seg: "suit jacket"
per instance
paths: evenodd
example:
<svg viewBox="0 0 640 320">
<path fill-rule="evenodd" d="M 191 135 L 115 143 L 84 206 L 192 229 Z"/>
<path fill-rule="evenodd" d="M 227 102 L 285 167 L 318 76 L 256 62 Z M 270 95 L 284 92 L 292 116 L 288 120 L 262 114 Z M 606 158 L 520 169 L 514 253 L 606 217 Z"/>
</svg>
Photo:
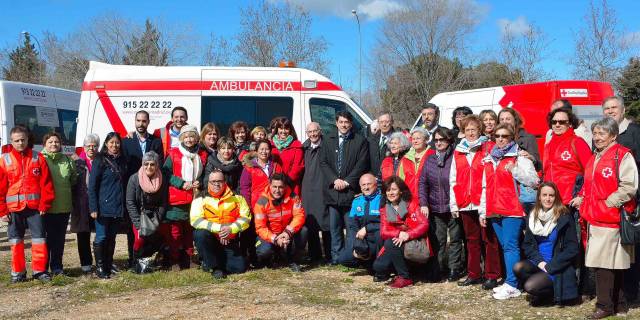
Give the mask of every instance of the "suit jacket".
<svg viewBox="0 0 640 320">
<path fill-rule="evenodd" d="M 122 150 L 128 164 L 128 171 L 127 178 L 131 176 L 132 174 L 137 172 L 142 165 L 142 160 L 143 154 L 141 150 L 137 136 L 130 138 L 124 138 L 122 142 Z M 160 167 L 162 167 L 164 155 L 162 143 L 161 139 L 151 134 L 148 134 L 147 141 L 145 148 L 145 152 L 152 151 L 156 152 L 160 157 Z"/>
<path fill-rule="evenodd" d="M 350 207 L 355 194 L 360 193 L 359 182 L 359 178 L 369 170 L 369 144 L 365 138 L 356 133 L 352 130 L 352 136 L 344 142 L 343 148 L 343 159 L 340 172 L 337 169 L 337 163 L 339 140 L 337 130 L 330 133 L 323 138 L 320 152 L 320 167 L 325 178 L 324 183 L 324 193 L 326 204 L 336 206 Z M 340 191 L 334 190 L 334 183 L 335 179 L 341 179 L 346 181 L 350 186 Z"/>
<path fill-rule="evenodd" d="M 369 147 L 370 167 L 371 173 L 378 177 L 380 176 L 380 171 L 381 165 L 383 160 L 387 155 L 388 148 L 386 144 L 381 147 L 379 146 L 381 134 L 379 130 L 375 135 L 371 135 L 367 138 Z M 397 129 L 396 128 L 392 128 L 391 131 L 396 133 Z"/>
</svg>

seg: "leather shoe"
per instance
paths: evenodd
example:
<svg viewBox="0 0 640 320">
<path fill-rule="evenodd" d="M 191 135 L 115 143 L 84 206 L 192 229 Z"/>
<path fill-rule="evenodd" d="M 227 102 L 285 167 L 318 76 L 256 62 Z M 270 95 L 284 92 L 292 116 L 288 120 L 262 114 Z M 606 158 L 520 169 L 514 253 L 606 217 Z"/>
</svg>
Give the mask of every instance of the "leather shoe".
<svg viewBox="0 0 640 320">
<path fill-rule="evenodd" d="M 596 309 L 596 310 L 594 313 L 587 317 L 587 319 L 592 319 L 590 320 L 597 319 L 602 319 L 613 315 L 615 313 L 608 311 L 607 311 L 600 309 Z"/>
<path fill-rule="evenodd" d="M 462 277 L 462 273 L 459 271 L 455 270 L 451 270 L 449 273 L 447 280 L 449 282 L 454 282 L 458 280 Z"/>
<path fill-rule="evenodd" d="M 385 282 L 389 280 L 390 278 L 390 276 L 388 275 L 374 275 L 373 280 L 373 282 Z"/>
<path fill-rule="evenodd" d="M 481 277 L 476 279 L 466 278 L 464 281 L 458 282 L 458 286 L 467 286 L 480 284 L 484 281 L 483 280 Z"/>
<path fill-rule="evenodd" d="M 490 290 L 498 286 L 498 283 L 496 279 L 488 279 L 482 284 L 482 288 L 485 290 Z"/>
</svg>

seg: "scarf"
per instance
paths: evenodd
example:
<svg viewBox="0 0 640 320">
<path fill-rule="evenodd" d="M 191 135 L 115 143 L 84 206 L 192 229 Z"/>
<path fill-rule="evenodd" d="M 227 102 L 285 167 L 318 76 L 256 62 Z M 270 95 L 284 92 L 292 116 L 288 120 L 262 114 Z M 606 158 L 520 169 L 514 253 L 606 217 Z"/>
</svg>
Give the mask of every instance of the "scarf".
<svg viewBox="0 0 640 320">
<path fill-rule="evenodd" d="M 546 211 L 542 209 L 537 212 L 537 219 L 536 214 L 532 212 L 529 216 L 529 227 L 533 234 L 537 236 L 547 237 L 555 228 L 557 224 L 557 220 L 553 220 L 553 208 Z"/>
<path fill-rule="evenodd" d="M 144 166 L 138 170 L 138 175 L 139 183 L 141 188 L 145 193 L 152 194 L 157 192 L 160 188 L 162 184 L 162 174 L 159 173 L 160 168 L 157 168 L 155 174 L 150 178 L 144 171 Z"/>
<path fill-rule="evenodd" d="M 88 172 L 91 172 L 92 166 L 92 160 L 90 160 L 87 156 L 85 151 L 82 151 L 79 156 L 79 158 L 85 161 L 87 168 Z"/>
<path fill-rule="evenodd" d="M 485 136 L 481 136 L 475 141 L 471 142 L 464 138 L 460 141 L 460 143 L 456 146 L 455 150 L 466 154 L 466 153 L 470 153 L 472 149 L 478 148 L 489 139 Z"/>
<path fill-rule="evenodd" d="M 445 152 L 436 151 L 437 166 L 442 168 L 443 166 L 444 168 L 447 159 L 451 154 L 453 150 L 452 146 L 450 145 L 443 151 Z"/>
<path fill-rule="evenodd" d="M 401 200 L 398 207 L 397 211 L 390 202 L 387 203 L 385 207 L 386 207 L 387 217 L 387 221 L 393 223 L 397 223 L 397 217 L 400 217 L 400 220 L 404 220 L 408 212 L 407 205 L 405 201 Z"/>
<path fill-rule="evenodd" d="M 216 153 L 216 156 L 219 162 L 223 165 L 228 166 L 226 165 L 231 165 L 234 161 L 235 159 L 233 157 L 229 160 L 224 160 L 221 155 L 220 153 Z"/>
<path fill-rule="evenodd" d="M 191 152 L 187 150 L 183 144 L 180 144 L 178 148 L 182 155 L 182 160 L 181 177 L 184 181 L 188 182 L 192 182 L 197 180 L 201 175 L 203 170 L 203 166 L 200 158 L 197 152 Z M 194 150 L 198 150 L 195 147 Z"/>
<path fill-rule="evenodd" d="M 495 162 L 497 162 L 501 160 L 505 155 L 509 153 L 513 153 L 516 154 L 518 149 L 517 145 L 513 140 L 506 145 L 502 148 L 500 148 L 496 145 L 493 147 L 490 154 L 494 161 Z"/>
<path fill-rule="evenodd" d="M 294 140 L 292 136 L 290 134 L 285 140 L 281 140 L 276 136 L 273 137 L 273 142 L 276 147 L 279 151 L 281 151 L 289 146 L 293 141 Z"/>
</svg>

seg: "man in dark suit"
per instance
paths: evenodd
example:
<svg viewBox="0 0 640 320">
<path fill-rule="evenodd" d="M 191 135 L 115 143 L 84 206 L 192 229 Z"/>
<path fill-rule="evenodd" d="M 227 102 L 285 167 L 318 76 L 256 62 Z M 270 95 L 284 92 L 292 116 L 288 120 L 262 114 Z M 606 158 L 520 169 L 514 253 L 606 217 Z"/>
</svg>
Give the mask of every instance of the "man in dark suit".
<svg viewBox="0 0 640 320">
<path fill-rule="evenodd" d="M 344 230 L 348 213 L 355 194 L 360 193 L 359 179 L 369 168 L 369 158 L 368 143 L 365 138 L 353 131 L 353 117 L 348 111 L 340 111 L 335 114 L 337 132 L 330 133 L 323 139 L 320 154 L 320 167 L 325 178 L 324 185 L 324 191 L 325 201 L 329 209 L 332 264 L 338 264 L 339 255 L 344 247 Z"/>
<path fill-rule="evenodd" d="M 383 113 L 377 118 L 379 131 L 378 132 L 369 136 L 368 138 L 370 161 L 370 167 L 371 173 L 380 178 L 380 170 L 381 164 L 386 155 L 388 149 L 387 144 L 390 135 L 398 129 L 393 127 L 394 121 L 392 115 L 389 113 Z"/>
<path fill-rule="evenodd" d="M 143 110 L 139 110 L 135 116 L 135 124 L 136 130 L 131 136 L 123 139 L 122 146 L 123 153 L 127 159 L 129 171 L 126 177 L 130 176 L 138 171 L 142 164 L 142 158 L 144 154 L 149 151 L 155 151 L 160 157 L 161 163 L 162 165 L 164 152 L 161 139 L 151 134 L 147 131 L 150 122 L 149 113 Z"/>
</svg>

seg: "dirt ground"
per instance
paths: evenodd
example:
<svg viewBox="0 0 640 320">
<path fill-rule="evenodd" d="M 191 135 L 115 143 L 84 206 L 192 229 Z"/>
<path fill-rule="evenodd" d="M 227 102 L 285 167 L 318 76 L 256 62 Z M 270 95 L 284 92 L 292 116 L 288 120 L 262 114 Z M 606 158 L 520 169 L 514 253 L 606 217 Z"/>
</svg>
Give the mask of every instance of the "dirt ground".
<svg viewBox="0 0 640 320">
<path fill-rule="evenodd" d="M 10 251 L 6 236 L 6 224 L 0 226 L 0 317 L 4 319 L 255 319 L 525 319 L 581 319 L 592 311 L 595 302 L 589 302 L 576 307 L 554 307 L 530 308 L 524 296 L 506 301 L 495 301 L 489 293 L 477 287 L 461 288 L 454 283 L 420 283 L 404 289 L 392 289 L 384 284 L 373 283 L 371 277 L 361 270 L 325 266 L 309 268 L 298 274 L 291 273 L 287 268 L 254 270 L 222 280 L 215 280 L 208 274 L 196 269 L 155 273 L 142 276 L 123 271 L 111 280 L 102 280 L 81 274 L 74 234 L 68 234 L 63 263 L 68 276 L 59 276 L 47 285 L 35 281 L 9 286 Z M 125 236 L 118 235 L 117 263 L 123 265 L 126 255 Z M 640 309 L 632 309 L 625 319 L 640 319 Z"/>
</svg>

